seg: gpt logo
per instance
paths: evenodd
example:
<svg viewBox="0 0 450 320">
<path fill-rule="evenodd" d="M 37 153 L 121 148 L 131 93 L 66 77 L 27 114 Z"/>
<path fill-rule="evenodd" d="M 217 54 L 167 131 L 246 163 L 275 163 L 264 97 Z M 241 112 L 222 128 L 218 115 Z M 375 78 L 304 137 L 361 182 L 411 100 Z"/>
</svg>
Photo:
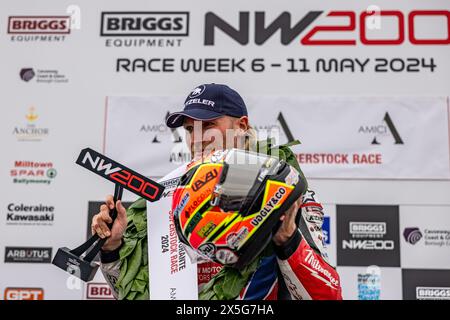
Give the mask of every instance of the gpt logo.
<svg viewBox="0 0 450 320">
<path fill-rule="evenodd" d="M 323 236 L 323 242 L 325 245 L 329 245 L 331 241 L 330 224 L 330 217 L 325 215 L 322 226 Z"/>
</svg>

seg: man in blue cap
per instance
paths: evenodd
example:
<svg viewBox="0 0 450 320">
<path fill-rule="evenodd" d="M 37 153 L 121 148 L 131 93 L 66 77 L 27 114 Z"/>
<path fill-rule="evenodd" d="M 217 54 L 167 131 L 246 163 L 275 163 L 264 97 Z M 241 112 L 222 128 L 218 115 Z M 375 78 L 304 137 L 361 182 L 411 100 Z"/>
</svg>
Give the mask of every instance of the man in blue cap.
<svg viewBox="0 0 450 320">
<path fill-rule="evenodd" d="M 323 243 L 322 224 L 324 215 L 322 206 L 316 199 L 313 191 L 309 190 L 291 206 L 281 218 L 281 225 L 270 243 L 260 256 L 244 269 L 239 271 L 229 267 L 224 267 L 212 262 L 216 266 L 208 270 L 221 270 L 202 277 L 210 280 L 206 283 L 199 279 L 199 298 L 224 300 L 235 299 L 342 299 L 339 276 L 336 271 L 328 262 Z M 256 137 L 250 125 L 246 106 L 242 98 L 237 92 L 226 85 L 213 83 L 200 85 L 193 89 L 184 102 L 183 110 L 169 115 L 166 120 L 167 126 L 171 128 L 184 127 L 187 133 L 187 141 L 194 158 L 208 154 L 213 151 L 230 148 L 252 149 L 251 139 Z M 138 200 L 126 211 L 120 201 L 114 204 L 113 197 L 109 195 L 99 213 L 92 218 L 92 233 L 96 233 L 102 238 L 108 238 L 101 251 L 102 270 L 116 297 L 123 299 L 149 298 L 148 287 L 138 285 L 134 287 L 130 282 L 139 277 L 149 279 L 147 266 L 137 266 L 130 268 L 130 263 L 141 263 L 129 255 L 121 255 L 121 249 L 126 252 L 123 234 L 129 231 L 132 217 L 146 215 L 145 201 Z M 292 152 L 287 146 L 277 146 L 278 155 L 301 173 L 301 169 Z M 117 207 L 118 215 L 110 231 L 106 224 L 111 222 L 108 211 Z M 141 268 L 136 277 L 127 277 L 123 267 L 135 270 Z M 269 152 L 274 150 L 270 143 L 261 148 L 255 143 L 256 149 L 260 152 Z M 121 283 L 124 279 L 128 279 L 127 283 Z M 146 236 L 141 240 L 146 241 Z"/>
<path fill-rule="evenodd" d="M 215 149 L 224 149 L 236 147 L 244 147 L 242 144 L 251 136 L 255 135 L 249 124 L 247 109 L 242 97 L 237 92 L 226 85 L 214 84 L 204 84 L 197 87 L 189 94 L 185 101 L 183 110 L 179 112 L 175 112 L 169 115 L 166 120 L 166 125 L 171 128 L 184 127 L 187 133 L 187 142 L 193 155 L 201 155 L 212 152 Z"/>
</svg>

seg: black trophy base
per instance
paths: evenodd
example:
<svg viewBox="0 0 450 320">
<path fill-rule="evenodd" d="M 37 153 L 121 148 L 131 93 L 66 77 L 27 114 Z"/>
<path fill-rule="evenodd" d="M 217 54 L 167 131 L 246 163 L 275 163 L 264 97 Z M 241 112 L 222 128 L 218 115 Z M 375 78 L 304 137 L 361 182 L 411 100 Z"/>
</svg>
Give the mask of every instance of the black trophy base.
<svg viewBox="0 0 450 320">
<path fill-rule="evenodd" d="M 53 264 L 67 272 L 77 277 L 86 282 L 91 281 L 94 277 L 99 267 L 99 264 L 91 261 L 91 262 L 87 261 L 71 252 L 69 248 L 63 247 L 64 248 L 59 248 L 51 264 Z"/>
</svg>

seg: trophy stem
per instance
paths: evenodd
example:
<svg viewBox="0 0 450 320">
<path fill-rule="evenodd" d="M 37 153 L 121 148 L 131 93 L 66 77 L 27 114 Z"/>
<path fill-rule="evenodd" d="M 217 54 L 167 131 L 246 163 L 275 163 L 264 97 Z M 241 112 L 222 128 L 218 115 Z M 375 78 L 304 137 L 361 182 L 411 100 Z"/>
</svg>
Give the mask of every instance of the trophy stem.
<svg viewBox="0 0 450 320">
<path fill-rule="evenodd" d="M 84 281 L 88 281 L 92 280 L 98 268 L 98 264 L 92 262 L 95 257 L 101 249 L 108 238 L 101 239 L 96 233 L 84 243 L 73 250 L 69 250 L 68 248 L 59 248 L 57 253 L 52 262 L 55 265 L 66 271 L 79 277 Z M 121 200 L 123 192 L 123 187 L 119 184 L 115 184 L 114 199 L 114 205 L 119 200 Z M 117 216 L 117 210 L 115 206 L 110 212 L 110 215 L 113 221 L 107 226 L 111 229 L 114 222 Z M 86 251 L 86 255 L 83 258 L 82 256 Z M 74 270 L 80 270 L 77 272 Z"/>
</svg>

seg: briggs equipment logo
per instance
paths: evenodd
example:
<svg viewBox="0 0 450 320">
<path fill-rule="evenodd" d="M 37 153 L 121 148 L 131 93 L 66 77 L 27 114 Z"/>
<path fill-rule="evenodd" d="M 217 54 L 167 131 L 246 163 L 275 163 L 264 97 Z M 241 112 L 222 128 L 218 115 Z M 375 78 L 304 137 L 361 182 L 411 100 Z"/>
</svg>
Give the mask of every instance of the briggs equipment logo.
<svg viewBox="0 0 450 320">
<path fill-rule="evenodd" d="M 450 300 L 450 270 L 442 269 L 402 269 L 402 280 L 403 300 Z"/>
<path fill-rule="evenodd" d="M 183 37 L 189 36 L 189 12 L 101 12 L 101 25 L 100 36 L 105 37 L 121 37 L 123 38 L 107 39 L 104 46 L 111 47 L 173 47 L 180 46 Z M 158 39 L 153 39 L 152 37 L 161 37 Z M 144 40 L 142 37 L 151 37 Z M 129 37 L 140 37 L 142 38 L 127 38 Z"/>
<path fill-rule="evenodd" d="M 382 222 L 349 222 L 349 231 L 352 238 L 361 238 L 359 239 L 342 240 L 342 249 L 376 250 L 394 250 L 394 241 L 390 240 L 384 240 L 382 239 L 387 232 L 386 227 L 386 223 Z"/>
<path fill-rule="evenodd" d="M 338 261 L 338 265 L 347 266 L 365 266 L 369 265 L 388 266 L 400 266 L 399 233 L 399 219 L 398 206 L 375 206 L 353 205 L 337 205 L 337 236 L 338 250 L 337 255 Z"/>
<path fill-rule="evenodd" d="M 5 263 L 50 263 L 52 255 L 52 247 L 5 247 Z"/>
<path fill-rule="evenodd" d="M 64 41 L 66 35 L 70 34 L 71 30 L 71 16 L 10 16 L 8 19 L 8 32 L 11 36 L 11 41 L 19 42 L 38 41 L 55 42 Z"/>
<path fill-rule="evenodd" d="M 450 300 L 450 287 L 417 287 L 416 290 L 416 299 L 419 300 Z"/>
<path fill-rule="evenodd" d="M 4 294 L 4 300 L 44 300 L 44 290 L 41 288 L 17 288 L 9 287 L 5 289 Z"/>
<path fill-rule="evenodd" d="M 94 299 L 103 300 L 107 299 L 109 300 L 114 299 L 111 288 L 105 283 L 88 283 L 87 285 L 86 294 L 86 298 L 89 299 Z"/>
</svg>

